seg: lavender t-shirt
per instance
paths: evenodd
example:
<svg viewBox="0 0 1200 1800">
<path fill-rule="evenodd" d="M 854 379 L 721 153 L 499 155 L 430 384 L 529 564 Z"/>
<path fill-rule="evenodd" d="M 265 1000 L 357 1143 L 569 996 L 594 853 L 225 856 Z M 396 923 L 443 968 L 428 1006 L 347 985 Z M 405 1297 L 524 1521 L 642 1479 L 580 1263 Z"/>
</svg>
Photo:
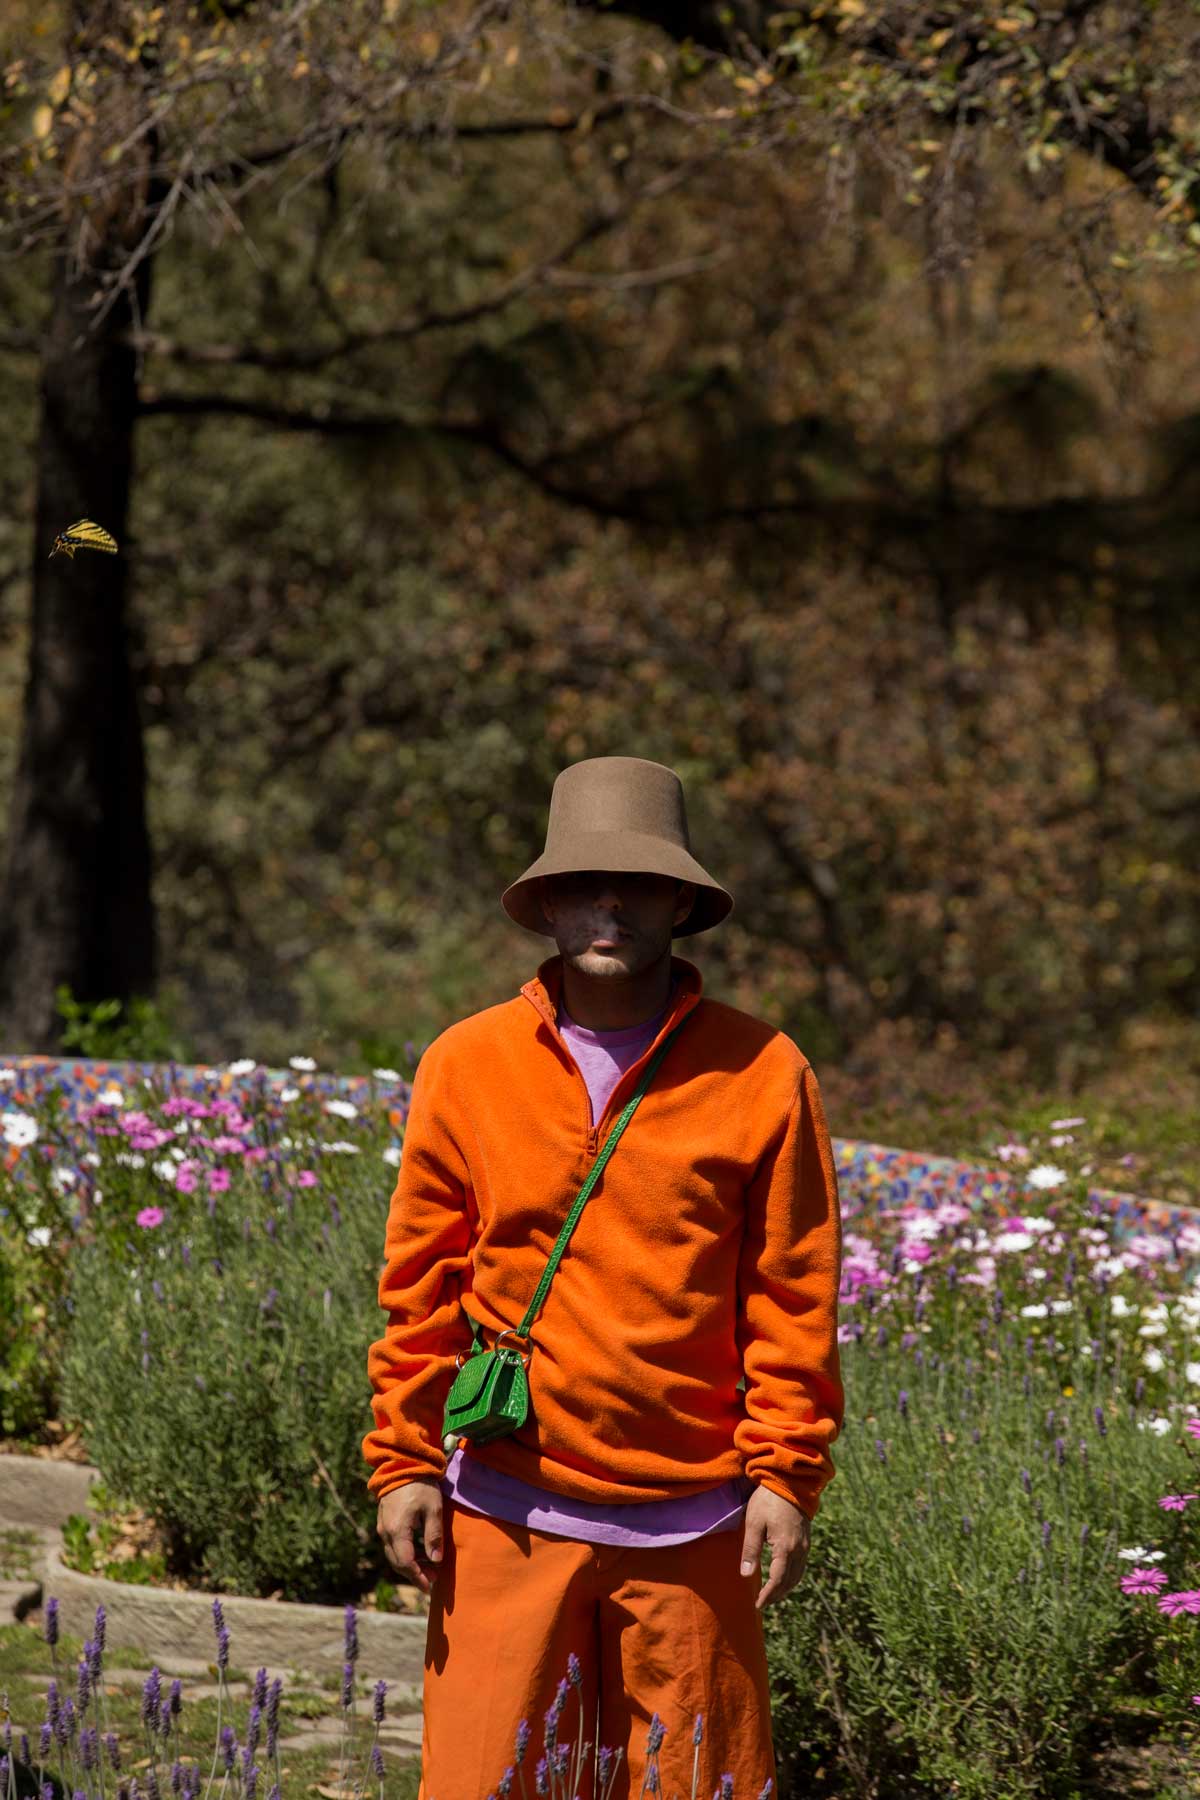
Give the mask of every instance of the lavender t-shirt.
<svg viewBox="0 0 1200 1800">
<path fill-rule="evenodd" d="M 471 1456 L 469 1444 L 450 1456 L 441 1490 L 462 1508 L 546 1533 L 584 1541 L 623 1545 L 668 1545 L 739 1527 L 755 1483 L 744 1475 L 692 1496 L 640 1503 L 606 1504 L 571 1500 L 492 1469 Z M 599 1120 L 621 1076 L 641 1057 L 657 1035 L 674 997 L 673 992 L 666 1009 L 647 1022 L 614 1031 L 595 1031 L 576 1024 L 560 1004 L 558 1025 L 587 1083 L 593 1125 Z"/>
</svg>

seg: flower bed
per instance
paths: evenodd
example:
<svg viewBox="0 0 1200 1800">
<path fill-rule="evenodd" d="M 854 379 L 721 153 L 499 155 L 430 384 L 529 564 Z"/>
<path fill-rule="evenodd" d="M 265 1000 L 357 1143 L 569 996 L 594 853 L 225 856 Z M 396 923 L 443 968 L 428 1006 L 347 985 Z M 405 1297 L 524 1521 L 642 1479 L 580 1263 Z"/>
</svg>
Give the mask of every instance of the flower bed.
<svg viewBox="0 0 1200 1800">
<path fill-rule="evenodd" d="M 927 1160 L 922 1191 L 896 1202 L 896 1164 L 871 1172 L 885 1192 L 846 1196 L 840 1332 L 848 1411 L 797 1600 L 765 1613 L 780 1756 L 801 1792 L 820 1769 L 867 1770 L 894 1793 L 1027 1796 L 1065 1789 L 1125 1708 L 1142 1706 L 1192 1755 L 1199 1676 L 1192 1422 L 1200 1410 L 1200 1227 L 1188 1209 L 1116 1204 L 1090 1191 L 1068 1118 L 1052 1121 L 1049 1140 L 1005 1145 L 1021 1175 Z M 347 1581 L 375 1511 L 362 1505 L 363 1354 L 377 1328 L 375 1285 L 384 1220 L 405 1096 L 395 1084 L 371 1112 L 307 1068 L 288 1081 L 234 1066 L 201 1075 L 198 1095 L 161 1082 L 135 1096 L 102 1085 L 69 1116 L 42 1110 L 9 1174 L 8 1203 L 62 1208 L 38 1255 L 70 1242 L 63 1368 L 104 1476 L 165 1526 L 177 1557 L 228 1589 L 270 1593 L 284 1580 Z"/>
</svg>

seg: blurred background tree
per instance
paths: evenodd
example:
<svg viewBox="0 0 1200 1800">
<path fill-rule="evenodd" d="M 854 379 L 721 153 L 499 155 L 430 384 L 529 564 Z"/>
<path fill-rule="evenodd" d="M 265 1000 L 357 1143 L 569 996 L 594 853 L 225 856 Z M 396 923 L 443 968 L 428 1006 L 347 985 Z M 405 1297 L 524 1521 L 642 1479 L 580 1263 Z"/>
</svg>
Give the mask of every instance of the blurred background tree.
<svg viewBox="0 0 1200 1800">
<path fill-rule="evenodd" d="M 713 990 L 785 1027 L 813 1058 L 876 1060 L 927 1043 L 1061 1079 L 1126 1055 L 1136 1020 L 1196 1017 L 1200 720 L 1195 628 L 1197 31 L 1190 6 L 918 7 L 853 0 L 795 8 L 549 5 L 138 7 L 114 1 L 9 37 L 3 147 L 3 365 L 12 426 L 0 469 L 0 773 L 11 796 L 0 921 L 0 1015 L 7 1049 L 52 1049 L 58 981 L 85 1000 L 157 991 L 205 1057 L 309 1051 L 342 1063 L 509 995 L 553 942 L 515 932 L 498 894 L 540 850 L 553 775 L 577 757 L 618 752 L 656 757 L 683 777 L 697 850 L 738 901 L 712 942 L 683 940 Z M 53 532 L 85 512 L 117 532 L 123 558 L 44 562 Z"/>
</svg>

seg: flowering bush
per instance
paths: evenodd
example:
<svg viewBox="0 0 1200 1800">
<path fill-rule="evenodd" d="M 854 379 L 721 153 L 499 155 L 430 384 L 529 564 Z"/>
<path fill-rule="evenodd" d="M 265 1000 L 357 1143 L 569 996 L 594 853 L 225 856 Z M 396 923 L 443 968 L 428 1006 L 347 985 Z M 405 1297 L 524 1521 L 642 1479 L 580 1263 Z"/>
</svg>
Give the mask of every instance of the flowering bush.
<svg viewBox="0 0 1200 1800">
<path fill-rule="evenodd" d="M 54 1156 L 21 1165 L 25 1210 L 73 1207 L 69 1226 L 32 1228 L 49 1249 L 57 1234 L 71 1241 L 62 1369 L 62 1409 L 84 1427 L 88 1450 L 112 1490 L 153 1515 L 169 1545 L 174 1569 L 212 1587 L 321 1601 L 355 1596 L 388 1568 L 374 1533 L 375 1505 L 366 1492 L 360 1441 L 370 1422 L 365 1376 L 367 1346 L 378 1330 L 377 1278 L 406 1094 L 397 1071 L 379 1071 L 374 1108 L 363 1109 L 309 1080 L 311 1059 L 296 1058 L 296 1083 L 273 1095 L 261 1077 L 238 1098 L 151 1091 L 134 1107 L 120 1091 L 103 1090 L 69 1128 L 51 1112 L 31 1125 Z M 239 1080 L 253 1069 L 234 1064 Z"/>
</svg>

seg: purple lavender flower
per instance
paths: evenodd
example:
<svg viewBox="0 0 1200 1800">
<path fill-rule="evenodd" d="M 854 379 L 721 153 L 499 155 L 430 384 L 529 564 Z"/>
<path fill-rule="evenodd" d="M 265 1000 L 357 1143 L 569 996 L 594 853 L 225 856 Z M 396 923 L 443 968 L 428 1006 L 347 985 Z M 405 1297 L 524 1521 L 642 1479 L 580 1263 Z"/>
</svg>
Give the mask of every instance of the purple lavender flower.
<svg viewBox="0 0 1200 1800">
<path fill-rule="evenodd" d="M 158 1733 L 163 1738 L 164 1742 L 169 1739 L 171 1722 L 171 1711 L 169 1699 L 165 1698 L 161 1700 L 157 1725 Z"/>
<path fill-rule="evenodd" d="M 141 1715 L 143 1725 L 150 1730 L 155 1730 L 161 1698 L 160 1671 L 154 1665 L 143 1686 L 143 1699 Z"/>
<path fill-rule="evenodd" d="M 115 1733 L 111 1731 L 105 1734 L 104 1743 L 108 1753 L 111 1768 L 115 1772 L 119 1772 L 121 1767 L 119 1743 Z"/>
<path fill-rule="evenodd" d="M 27 1733 L 22 1732 L 20 1739 L 20 1761 L 28 1768 L 31 1763 L 29 1739 Z"/>
<path fill-rule="evenodd" d="M 768 1800 L 773 1786 L 773 1777 L 768 1777 L 756 1800 Z"/>
<path fill-rule="evenodd" d="M 176 1678 L 172 1682 L 170 1690 L 169 1709 L 171 1715 L 177 1716 L 181 1713 L 182 1699 L 182 1682 L 180 1678 Z"/>
<path fill-rule="evenodd" d="M 508 1800 L 516 1769 L 510 1765 L 506 1770 L 499 1786 L 499 1792 L 500 1800 Z"/>
<path fill-rule="evenodd" d="M 52 1727 L 56 1728 L 57 1726 L 60 1703 L 57 1682 L 52 1677 L 48 1683 L 46 1698 L 47 1718 Z"/>
<path fill-rule="evenodd" d="M 218 1669 L 223 1674 L 228 1670 L 230 1636 L 227 1628 L 223 1624 L 218 1631 L 218 1653 L 217 1657 Z"/>
<path fill-rule="evenodd" d="M 277 1677 L 271 1682 L 266 1709 L 268 1740 L 268 1750 L 273 1754 L 275 1738 L 278 1732 L 280 1704 L 283 1684 L 281 1678 Z"/>
<path fill-rule="evenodd" d="M 373 1721 L 376 1725 L 384 1723 L 385 1709 L 385 1698 L 388 1686 L 387 1681 L 381 1680 L 377 1682 L 374 1692 Z"/>
<path fill-rule="evenodd" d="M 246 1800 L 254 1800 L 259 1770 L 254 1762 L 252 1753 L 248 1746 L 243 1752 L 242 1769 L 243 1793 Z"/>
<path fill-rule="evenodd" d="M 342 1708 L 348 1708 L 352 1705 L 354 1676 L 353 1666 L 349 1661 L 343 1664 L 343 1678 L 341 1700 Z"/>
<path fill-rule="evenodd" d="M 256 1673 L 253 1686 L 252 1695 L 253 1702 L 260 1710 L 265 1709 L 267 1702 L 267 1671 L 265 1667 L 260 1667 Z"/>
<path fill-rule="evenodd" d="M 53 1735 L 52 1723 L 48 1720 L 41 1724 L 39 1736 L 39 1761 L 44 1764 L 49 1758 L 51 1751 Z"/>
<path fill-rule="evenodd" d="M 55 1800 L 55 1791 L 52 1783 L 44 1782 L 41 1788 L 41 1800 Z"/>
<path fill-rule="evenodd" d="M 572 1686 L 579 1688 L 582 1684 L 582 1673 L 580 1660 L 575 1653 L 571 1652 L 568 1657 L 568 1678 Z"/>
<path fill-rule="evenodd" d="M 106 1613 L 103 1604 L 99 1604 L 96 1609 L 94 1624 L 94 1638 L 97 1654 L 102 1655 L 105 1645 Z"/>
<path fill-rule="evenodd" d="M 377 1743 L 372 1745 L 371 1756 L 371 1766 L 378 1779 L 382 1782 L 385 1776 L 384 1762 L 382 1752 Z"/>
<path fill-rule="evenodd" d="M 566 1745 L 557 1746 L 551 1757 L 552 1772 L 556 1780 L 565 1776 L 567 1772 L 570 1758 L 570 1746 Z"/>
<path fill-rule="evenodd" d="M 184 1765 L 176 1758 L 172 1763 L 170 1777 L 170 1783 L 172 1791 L 176 1796 L 182 1796 L 183 1780 L 183 1771 Z"/>
<path fill-rule="evenodd" d="M 647 1748 L 647 1755 L 653 1755 L 657 1753 L 665 1735 L 665 1729 L 658 1714 L 653 1713 L 648 1735 Z"/>
<path fill-rule="evenodd" d="M 228 1773 L 232 1773 L 237 1745 L 235 1734 L 232 1726 L 227 1725 L 222 1728 L 221 1735 L 221 1751 L 224 1770 Z"/>
<path fill-rule="evenodd" d="M 150 1800 L 160 1800 L 160 1792 L 156 1768 L 152 1765 L 146 1772 L 146 1790 Z"/>
<path fill-rule="evenodd" d="M 250 1709 L 247 1730 L 247 1736 L 244 1756 L 252 1761 L 258 1747 L 261 1727 L 262 1707 L 255 1702 Z"/>
<path fill-rule="evenodd" d="M 733 1794 L 734 1782 L 732 1774 L 727 1772 L 722 1775 L 720 1784 L 721 1792 L 721 1800 L 733 1800 Z"/>
<path fill-rule="evenodd" d="M 59 1626 L 58 1615 L 59 1603 L 57 1597 L 51 1597 L 46 1601 L 44 1628 L 45 1640 L 50 1647 L 57 1646 L 59 1634 Z"/>
<path fill-rule="evenodd" d="M 69 1696 L 65 1696 L 61 1703 L 55 1725 L 55 1738 L 60 1747 L 65 1749 L 73 1737 L 75 1724 L 73 1703 Z"/>
<path fill-rule="evenodd" d="M 90 1773 L 95 1768 L 97 1760 L 95 1739 L 96 1735 L 94 1728 L 86 1726 L 81 1729 L 79 1746 L 81 1762 L 85 1772 Z"/>
<path fill-rule="evenodd" d="M 549 1792 L 548 1769 L 548 1761 L 544 1755 L 536 1765 L 535 1776 L 535 1790 L 538 1796 L 544 1796 Z"/>
<path fill-rule="evenodd" d="M 531 1729 L 527 1720 L 522 1720 L 518 1727 L 515 1742 L 515 1750 L 518 1767 L 522 1764 L 531 1736 Z"/>
</svg>

